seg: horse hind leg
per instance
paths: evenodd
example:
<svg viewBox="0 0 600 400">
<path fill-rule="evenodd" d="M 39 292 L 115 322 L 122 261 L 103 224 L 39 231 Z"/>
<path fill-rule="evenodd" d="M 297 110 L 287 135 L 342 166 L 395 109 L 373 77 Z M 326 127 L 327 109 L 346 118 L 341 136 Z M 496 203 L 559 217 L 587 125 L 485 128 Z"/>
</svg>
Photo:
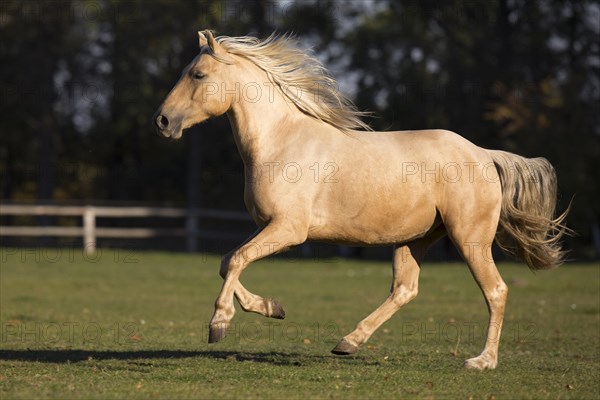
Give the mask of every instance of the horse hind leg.
<svg viewBox="0 0 600 400">
<path fill-rule="evenodd" d="M 479 219 L 474 219 L 472 225 L 463 218 L 456 225 L 448 223 L 448 234 L 468 265 L 473 276 L 483 293 L 489 312 L 489 321 L 484 350 L 479 356 L 464 361 L 464 367 L 468 369 L 495 369 L 498 362 L 498 350 L 508 292 L 508 288 L 500 275 L 492 257 L 492 244 L 496 231 L 497 219 L 495 223 L 493 218 L 488 218 L 487 223 Z"/>
<path fill-rule="evenodd" d="M 418 281 L 421 263 L 426 251 L 433 243 L 446 234 L 444 227 L 440 225 L 434 232 L 425 238 L 395 248 L 393 260 L 393 281 L 390 295 L 379 307 L 368 316 L 357 324 L 355 330 L 343 338 L 331 352 L 338 355 L 347 355 L 356 352 L 361 344 L 366 342 L 381 325 L 388 320 L 402 307 L 416 297 L 418 290 Z"/>
</svg>

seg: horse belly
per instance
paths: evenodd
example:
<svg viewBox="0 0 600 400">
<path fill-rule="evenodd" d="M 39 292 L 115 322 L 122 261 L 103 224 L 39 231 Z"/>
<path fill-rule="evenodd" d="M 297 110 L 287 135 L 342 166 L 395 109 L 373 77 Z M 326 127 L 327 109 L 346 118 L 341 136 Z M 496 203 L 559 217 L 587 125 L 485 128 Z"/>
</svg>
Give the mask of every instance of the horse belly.
<svg viewBox="0 0 600 400">
<path fill-rule="evenodd" d="M 434 203 L 426 195 L 420 196 L 414 196 L 410 201 L 401 201 L 401 199 L 391 199 L 381 202 L 367 201 L 357 210 L 352 207 L 331 209 L 313 208 L 313 216 L 308 239 L 343 244 L 368 246 L 387 245 L 397 243 L 404 243 L 422 237 L 436 225 L 439 217 Z"/>
</svg>

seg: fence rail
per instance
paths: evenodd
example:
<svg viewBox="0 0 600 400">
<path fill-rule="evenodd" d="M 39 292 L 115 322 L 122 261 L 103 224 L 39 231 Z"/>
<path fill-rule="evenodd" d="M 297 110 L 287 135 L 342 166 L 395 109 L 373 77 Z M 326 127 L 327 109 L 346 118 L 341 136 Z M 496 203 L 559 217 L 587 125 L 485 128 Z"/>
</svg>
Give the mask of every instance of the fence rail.
<svg viewBox="0 0 600 400">
<path fill-rule="evenodd" d="M 14 215 L 37 216 L 73 216 L 82 218 L 82 226 L 10 226 L 0 225 L 0 236 L 28 236 L 83 237 L 84 251 L 90 255 L 95 253 L 96 249 L 97 238 L 136 238 L 140 239 L 158 237 L 178 236 L 187 238 L 187 250 L 193 252 L 197 250 L 197 237 L 209 237 L 219 239 L 228 238 L 232 235 L 217 231 L 199 229 L 198 219 L 203 218 L 230 221 L 248 222 L 252 220 L 247 212 L 207 209 L 192 209 L 161 207 L 129 207 L 85 206 L 33 205 L 0 204 L 0 216 Z M 97 218 L 158 218 L 182 218 L 186 221 L 183 228 L 97 227 Z"/>
</svg>

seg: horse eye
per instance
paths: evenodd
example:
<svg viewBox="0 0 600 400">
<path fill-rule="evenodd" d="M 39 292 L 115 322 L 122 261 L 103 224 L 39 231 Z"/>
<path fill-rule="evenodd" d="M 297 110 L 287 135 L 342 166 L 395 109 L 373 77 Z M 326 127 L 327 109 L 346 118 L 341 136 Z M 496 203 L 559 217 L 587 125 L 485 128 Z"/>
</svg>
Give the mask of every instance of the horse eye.
<svg viewBox="0 0 600 400">
<path fill-rule="evenodd" d="M 195 72 L 193 75 L 193 79 L 199 80 L 205 77 L 205 75 L 204 74 L 199 72 Z"/>
</svg>

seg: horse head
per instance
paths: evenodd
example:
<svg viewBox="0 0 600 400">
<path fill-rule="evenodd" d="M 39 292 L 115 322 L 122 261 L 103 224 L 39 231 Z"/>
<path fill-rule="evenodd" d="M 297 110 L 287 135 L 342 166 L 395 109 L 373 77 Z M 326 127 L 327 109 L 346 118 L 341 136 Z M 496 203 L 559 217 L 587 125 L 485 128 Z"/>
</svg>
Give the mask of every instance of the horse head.
<svg viewBox="0 0 600 400">
<path fill-rule="evenodd" d="M 231 71 L 228 67 L 233 64 L 225 49 L 220 45 L 209 30 L 198 31 L 200 52 L 184 69 L 178 81 L 153 116 L 153 122 L 159 134 L 163 136 L 178 139 L 182 136 L 183 130 L 189 128 L 210 118 L 222 115 L 230 108 L 232 101 L 232 94 L 224 91 L 225 83 L 229 81 Z"/>
</svg>

